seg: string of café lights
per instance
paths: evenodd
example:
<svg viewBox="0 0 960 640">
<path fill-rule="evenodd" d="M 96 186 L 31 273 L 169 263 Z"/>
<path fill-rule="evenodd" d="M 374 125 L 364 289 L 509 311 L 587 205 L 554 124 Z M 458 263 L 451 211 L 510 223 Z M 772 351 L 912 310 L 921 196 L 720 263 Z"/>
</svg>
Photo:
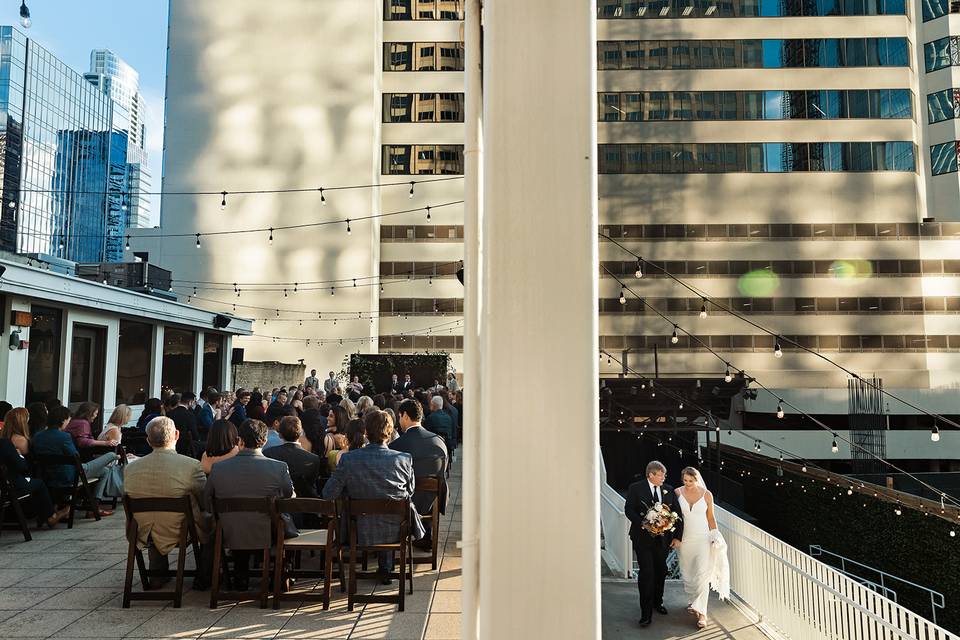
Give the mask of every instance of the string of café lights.
<svg viewBox="0 0 960 640">
<path fill-rule="evenodd" d="M 778 400 L 776 415 L 781 420 L 784 416 L 784 406 L 789 407 L 824 430 L 832 434 L 831 452 L 835 454 L 839 452 L 838 439 L 859 450 L 894 470 L 909 477 L 960 507 L 960 500 L 951 496 L 911 474 L 893 463 L 875 454 L 864 447 L 840 435 L 830 427 L 767 387 L 758 379 L 748 376 L 745 370 L 735 366 L 702 340 L 682 327 L 672 319 L 658 310 L 628 286 L 607 268 L 601 264 L 601 268 L 621 285 L 620 303 L 625 304 L 625 292 L 629 292 L 662 319 L 674 326 L 670 343 L 677 344 L 681 332 L 700 345 L 715 357 L 726 365 L 724 380 L 729 383 L 733 377 L 731 371 L 732 367 L 745 379 L 749 380 Z M 933 441 L 939 441 L 939 431 L 935 425 L 930 435 Z M 608 359 L 612 359 L 608 353 Z"/>
<path fill-rule="evenodd" d="M 800 466 L 801 473 L 808 473 L 808 468 L 819 470 L 826 475 L 826 483 L 831 485 L 830 477 L 837 476 L 846 480 L 846 488 L 839 479 L 835 484 L 839 489 L 847 488 L 847 495 L 853 495 L 854 491 L 862 493 L 873 493 L 873 498 L 879 498 L 879 493 L 868 488 L 863 481 L 856 481 L 842 474 L 837 474 L 816 464 L 805 458 L 778 445 L 756 437 L 741 430 L 727 429 L 728 435 L 736 434 L 753 441 L 753 448 L 758 454 L 762 452 L 762 446 L 766 446 L 779 454 L 779 463 L 787 462 Z M 668 387 L 655 387 L 654 381 L 648 380 L 644 374 L 626 366 L 627 372 L 640 376 L 642 389 L 646 388 L 646 382 L 650 383 L 652 398 L 656 395 L 655 388 L 660 390 L 661 394 L 678 402 L 680 410 L 686 404 L 698 411 L 706 417 L 708 427 L 714 425 L 717 432 L 721 430 L 717 418 L 708 410 L 677 393 Z M 667 446 L 677 450 L 682 460 L 685 453 L 682 447 L 672 444 L 672 436 L 668 436 L 668 443 L 646 431 L 644 424 L 639 431 L 631 430 L 639 439 L 643 436 L 656 440 L 659 446 Z M 940 496 L 941 514 L 946 515 L 946 500 L 957 503 L 953 497 L 921 481 L 910 473 L 905 474 L 930 488 Z M 702 467 L 704 461 L 700 453 L 700 446 L 698 441 L 695 451 L 689 454 L 695 456 Z M 601 354 L 622 365 L 621 361 L 607 352 L 601 350 Z M 918 498 L 918 508 L 926 515 L 930 515 L 924 504 Z M 898 497 L 894 511 L 899 516 L 902 512 L 900 508 L 901 501 Z M 778 465 L 778 473 L 782 473 L 782 466 Z M 811 482 L 818 481 L 818 478 L 810 477 Z M 725 461 L 720 460 L 721 472 Z M 950 536 L 955 537 L 955 531 L 951 530 Z M 789 461 L 785 460 L 784 454 L 789 457 Z M 622 425 L 623 419 L 617 421 Z M 616 430 L 622 431 L 622 427 Z"/>
<path fill-rule="evenodd" d="M 420 266 L 390 276 L 374 275 L 351 277 L 326 280 L 285 283 L 258 283 L 254 284 L 237 282 L 229 283 L 210 282 L 206 283 L 228 285 L 233 289 L 226 287 L 206 287 L 199 281 L 192 284 L 188 281 L 171 279 L 170 291 L 174 288 L 192 290 L 190 297 L 197 297 L 198 290 L 211 291 L 232 291 L 239 298 L 244 290 L 249 293 L 264 292 L 283 292 L 285 298 L 303 291 L 311 291 L 330 290 L 333 296 L 336 289 L 345 289 L 374 286 L 382 286 L 412 281 L 413 277 L 423 278 L 426 274 L 428 284 L 432 286 L 434 277 L 443 277 L 442 274 L 436 274 L 432 271 L 455 265 L 462 266 L 462 259 L 447 262 L 431 264 L 428 268 L 432 273 L 420 274 Z M 236 305 L 252 308 L 269 309 L 247 305 Z M 290 311 L 293 313 L 314 313 L 313 311 L 307 312 Z M 226 302 L 213 300 L 222 304 L 230 304 Z M 397 279 L 398 275 L 407 277 L 402 279 Z M 267 288 L 249 288 L 258 286 Z M 286 285 L 281 288 L 275 285 Z M 176 282 L 185 284 L 172 284 Z"/>
<path fill-rule="evenodd" d="M 703 300 L 699 314 L 701 318 L 707 318 L 707 303 L 716 308 L 775 338 L 774 356 L 779 358 L 783 355 L 781 341 L 813 355 L 844 372 L 860 382 L 908 407 L 920 412 L 934 419 L 931 436 L 934 441 L 939 441 L 939 427 L 936 423 L 938 420 L 945 424 L 960 429 L 960 425 L 940 414 L 931 412 L 902 398 L 819 352 L 803 345 L 760 324 L 722 304 L 668 271 L 660 265 L 646 260 L 641 256 L 607 234 L 599 233 L 600 237 L 608 240 L 637 260 L 636 278 L 642 278 L 645 265 L 654 268 Z M 621 286 L 623 289 L 623 282 L 608 270 L 604 268 Z M 624 305 L 625 299 L 621 290 L 620 303 Z"/>
<path fill-rule="evenodd" d="M 278 336 L 256 334 L 243 337 L 248 340 L 269 340 L 273 343 L 283 342 L 294 343 L 303 342 L 307 347 L 316 342 L 320 347 L 329 344 L 362 344 L 367 342 L 376 343 L 377 337 L 371 336 L 336 338 L 304 338 L 285 336 Z M 462 324 L 463 319 L 449 321 L 419 329 L 400 332 L 401 341 L 408 337 L 438 335 L 438 330 L 451 332 Z"/>
</svg>

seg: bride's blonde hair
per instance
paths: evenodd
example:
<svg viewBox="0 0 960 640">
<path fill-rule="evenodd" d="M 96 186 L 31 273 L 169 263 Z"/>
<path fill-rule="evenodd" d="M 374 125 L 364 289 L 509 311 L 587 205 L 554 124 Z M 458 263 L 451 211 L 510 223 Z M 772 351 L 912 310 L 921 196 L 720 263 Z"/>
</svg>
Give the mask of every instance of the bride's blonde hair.
<svg viewBox="0 0 960 640">
<path fill-rule="evenodd" d="M 683 476 L 690 476 L 696 479 L 699 475 L 699 471 L 693 467 L 689 466 L 682 469 L 681 474 Z"/>
</svg>

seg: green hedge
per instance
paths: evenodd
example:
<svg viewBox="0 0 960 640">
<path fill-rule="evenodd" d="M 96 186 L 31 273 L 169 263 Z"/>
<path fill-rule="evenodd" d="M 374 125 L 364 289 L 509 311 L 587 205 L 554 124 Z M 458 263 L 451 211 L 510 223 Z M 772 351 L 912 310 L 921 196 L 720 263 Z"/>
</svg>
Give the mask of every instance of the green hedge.
<svg viewBox="0 0 960 640">
<path fill-rule="evenodd" d="M 827 550 L 943 593 L 946 609 L 936 611 L 937 624 L 955 633 L 960 632 L 960 522 L 957 527 L 939 517 L 926 515 L 917 510 L 904 507 L 900 516 L 895 513 L 895 505 L 857 492 L 850 496 L 842 489 L 820 482 L 805 481 L 807 492 L 801 489 L 801 477 L 786 471 L 781 479 L 770 467 L 746 465 L 729 461 L 724 476 L 743 484 L 745 498 L 744 511 L 757 519 L 757 526 L 807 553 L 810 544 L 818 544 Z M 901 584 L 887 585 L 897 591 L 899 603 L 928 619 L 932 618 L 929 594 Z M 740 467 L 751 469 L 751 475 L 740 478 Z M 779 487 L 773 485 L 782 480 L 786 484 Z M 956 530 L 956 537 L 950 537 L 950 530 Z"/>
</svg>

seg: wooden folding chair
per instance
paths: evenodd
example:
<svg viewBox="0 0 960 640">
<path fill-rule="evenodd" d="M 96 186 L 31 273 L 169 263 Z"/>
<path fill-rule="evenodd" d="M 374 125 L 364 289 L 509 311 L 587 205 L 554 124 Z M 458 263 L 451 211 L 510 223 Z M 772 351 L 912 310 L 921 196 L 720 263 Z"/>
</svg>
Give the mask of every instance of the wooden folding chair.
<svg viewBox="0 0 960 640">
<path fill-rule="evenodd" d="M 4 465 L 0 465 L 0 533 L 6 525 L 6 517 L 8 508 L 12 509 L 17 519 L 17 522 L 24 538 L 24 541 L 28 542 L 32 540 L 32 535 L 22 508 L 20 502 L 30 498 L 30 494 L 26 493 L 19 495 L 13 484 L 9 471 Z"/>
<path fill-rule="evenodd" d="M 273 608 L 277 609 L 281 600 L 314 601 L 322 601 L 324 610 L 329 609 L 333 572 L 333 559 L 337 556 L 341 589 L 345 588 L 344 572 L 338 537 L 339 522 L 335 502 L 314 498 L 279 499 L 275 504 L 278 514 L 292 514 L 297 513 L 316 514 L 326 519 L 326 527 L 317 529 L 300 529 L 298 538 L 284 539 L 284 524 L 282 518 L 276 517 L 276 554 L 273 599 Z M 309 589 L 282 591 L 282 587 L 290 578 L 297 579 L 323 578 L 324 585 L 321 595 Z M 304 569 L 300 567 L 300 556 L 303 551 L 317 551 L 321 551 L 324 569 L 320 571 L 312 569 Z M 290 568 L 287 568 L 285 554 L 292 556 Z"/>
<path fill-rule="evenodd" d="M 355 500 L 347 500 L 350 545 L 348 592 L 348 610 L 353 611 L 354 603 L 398 603 L 398 611 L 404 611 L 405 580 L 409 579 L 409 593 L 413 594 L 413 575 L 412 552 L 410 529 L 410 501 L 389 499 Z M 356 568 L 358 552 L 395 552 L 399 553 L 399 571 L 391 571 L 388 576 L 399 580 L 398 595 L 357 595 L 357 579 L 377 577 L 377 572 L 366 571 L 358 572 Z M 380 544 L 358 545 L 358 526 L 359 518 L 374 515 L 395 516 L 400 518 L 397 528 L 397 542 Z"/>
<path fill-rule="evenodd" d="M 414 565 L 430 563 L 433 570 L 437 570 L 438 562 L 438 547 L 440 516 L 440 495 L 443 478 L 439 476 L 420 476 L 415 479 L 416 493 L 428 493 L 433 495 L 433 499 L 429 514 L 420 514 L 421 520 L 425 526 L 429 526 L 431 533 L 431 555 L 412 556 L 411 560 Z"/>
<path fill-rule="evenodd" d="M 189 495 L 176 498 L 133 498 L 123 495 L 123 504 L 127 522 L 126 534 L 128 541 L 128 549 L 122 607 L 129 608 L 131 600 L 173 600 L 174 608 L 181 608 L 184 577 L 198 577 L 201 571 L 201 561 L 198 530 L 193 515 L 192 501 Z M 147 513 L 171 513 L 182 514 L 183 518 L 179 533 L 177 569 L 150 570 L 146 568 L 142 551 L 138 545 L 139 524 L 134 516 Z M 144 590 L 149 588 L 149 577 L 176 577 L 174 591 L 132 593 L 132 589 L 134 561 L 137 567 Z M 194 551 L 195 569 L 187 570 L 185 566 L 188 544 Z"/>
<path fill-rule="evenodd" d="M 269 539 L 277 515 L 274 506 L 275 498 L 215 498 L 211 506 L 215 520 L 214 547 L 210 609 L 216 609 L 220 598 L 241 599 L 253 592 L 242 592 L 232 591 L 220 593 L 221 567 L 226 578 L 230 579 L 232 587 L 233 577 L 230 573 L 229 564 L 225 555 L 225 549 L 223 541 L 223 524 L 220 516 L 226 513 L 245 513 L 262 514 L 267 517 L 266 530 Z M 262 565 L 260 589 L 257 593 L 260 601 L 260 608 L 266 608 L 269 596 L 270 560 L 273 545 L 269 541 L 266 547 L 259 549 L 262 553 Z M 234 551 L 246 549 L 230 549 Z"/>
<path fill-rule="evenodd" d="M 79 455 L 53 454 L 33 455 L 34 462 L 40 472 L 41 477 L 46 481 L 49 476 L 50 469 L 57 466 L 74 466 L 75 474 L 73 487 L 61 487 L 51 486 L 48 482 L 48 489 L 52 494 L 61 493 L 69 502 L 68 529 L 73 527 L 76 508 L 81 507 L 93 512 L 97 521 L 101 520 L 99 503 L 94 494 L 93 486 L 98 482 L 100 478 L 88 478 L 83 468 Z"/>
</svg>

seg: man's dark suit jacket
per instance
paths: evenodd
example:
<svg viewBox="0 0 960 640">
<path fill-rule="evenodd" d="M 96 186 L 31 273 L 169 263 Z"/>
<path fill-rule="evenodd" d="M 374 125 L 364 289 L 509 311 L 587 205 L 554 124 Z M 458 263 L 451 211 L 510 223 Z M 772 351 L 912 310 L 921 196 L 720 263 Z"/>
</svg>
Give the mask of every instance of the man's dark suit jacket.
<svg viewBox="0 0 960 640">
<path fill-rule="evenodd" d="M 297 443 L 287 442 L 281 445 L 268 448 L 262 452 L 266 457 L 281 461 L 286 463 L 293 482 L 297 497 L 319 498 L 316 488 L 317 479 L 321 469 L 320 458 L 316 455 L 305 450 Z"/>
<path fill-rule="evenodd" d="M 391 390 L 395 393 L 402 393 L 404 390 L 402 382 L 398 380 L 397 382 L 391 382 Z"/>
<path fill-rule="evenodd" d="M 635 546 L 640 545 L 651 545 L 659 547 L 665 550 L 673 539 L 682 540 L 683 526 L 682 516 L 677 522 L 675 530 L 671 533 L 667 533 L 661 536 L 652 536 L 642 528 L 645 515 L 657 500 L 650 490 L 648 480 L 645 478 L 629 486 L 625 504 L 625 514 L 631 522 L 631 526 L 629 534 Z M 682 513 L 673 487 L 665 483 L 660 487 L 664 505 L 668 505 L 678 516 Z"/>
<path fill-rule="evenodd" d="M 177 453 L 191 457 L 196 457 L 195 444 L 199 449 L 200 436 L 198 428 L 197 419 L 194 413 L 184 406 L 180 405 L 167 413 L 167 417 L 171 419 L 174 423 L 181 436 L 177 443 Z"/>
<path fill-rule="evenodd" d="M 408 429 L 396 440 L 389 444 L 390 449 L 411 454 L 413 459 L 414 477 L 433 476 L 439 476 L 441 482 L 439 498 L 440 513 L 445 513 L 447 501 L 447 487 L 444 480 L 448 456 L 448 452 L 442 437 L 427 430 L 421 426 L 415 426 Z M 426 515 L 432 504 L 432 495 L 414 491 L 413 502 L 418 512 Z"/>
<path fill-rule="evenodd" d="M 242 449 L 234 457 L 219 461 L 214 467 L 205 487 L 205 504 L 211 509 L 213 498 L 248 498 L 265 497 L 288 498 L 293 496 L 293 484 L 286 464 L 266 457 L 258 450 Z M 259 549 L 271 544 L 272 525 L 268 516 L 260 513 L 222 513 L 225 546 L 234 549 Z"/>
</svg>

